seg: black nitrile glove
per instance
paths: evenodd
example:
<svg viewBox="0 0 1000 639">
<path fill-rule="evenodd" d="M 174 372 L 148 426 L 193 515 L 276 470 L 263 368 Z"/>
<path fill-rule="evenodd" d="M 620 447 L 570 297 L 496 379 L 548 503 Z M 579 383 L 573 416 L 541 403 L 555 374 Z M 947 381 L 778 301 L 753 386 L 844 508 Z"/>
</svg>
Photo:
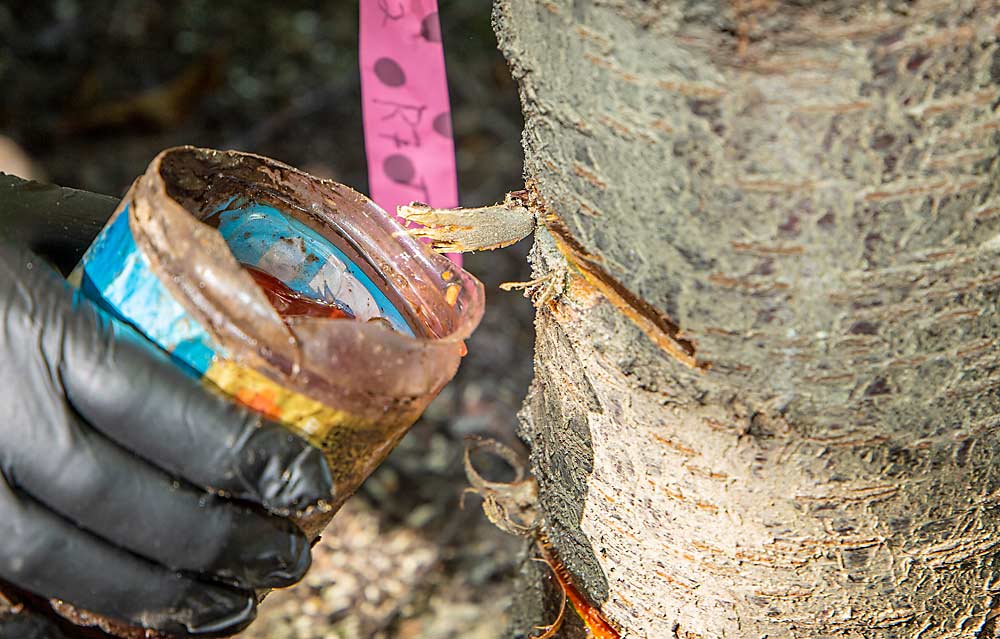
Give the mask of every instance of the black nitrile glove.
<svg viewBox="0 0 1000 639">
<path fill-rule="evenodd" d="M 78 262 L 116 208 L 118 200 L 109 196 L 48 184 L 43 184 L 0 173 L 0 235 L 17 245 L 29 248 L 46 259 L 64 273 L 68 273 Z"/>
<path fill-rule="evenodd" d="M 39 616 L 23 612 L 0 612 L 0 639 L 67 639 L 63 633 L 52 623 L 48 620 Z"/>
<path fill-rule="evenodd" d="M 245 627 L 255 616 L 254 589 L 286 586 L 302 578 L 310 562 L 309 542 L 290 520 L 264 513 L 298 510 L 330 496 L 331 478 L 320 452 L 282 428 L 206 389 L 128 327 L 114 322 L 69 287 L 46 263 L 28 252 L 0 242 L 0 579 L 42 596 L 57 599 L 112 618 L 182 636 L 233 633 Z"/>
</svg>

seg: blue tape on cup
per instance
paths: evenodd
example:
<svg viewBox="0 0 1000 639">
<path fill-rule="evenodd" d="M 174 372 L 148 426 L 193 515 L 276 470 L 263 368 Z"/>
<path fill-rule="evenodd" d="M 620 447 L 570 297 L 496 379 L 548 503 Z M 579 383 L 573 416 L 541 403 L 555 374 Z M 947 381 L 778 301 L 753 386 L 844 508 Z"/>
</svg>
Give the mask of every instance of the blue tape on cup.
<svg viewBox="0 0 1000 639">
<path fill-rule="evenodd" d="M 208 369 L 216 352 L 222 350 L 201 326 L 171 295 L 150 268 L 148 261 L 136 245 L 129 227 L 129 209 L 127 205 L 102 231 L 81 260 L 81 292 L 117 318 L 134 326 L 150 340 L 172 355 L 174 359 L 192 368 L 200 375 Z"/>
</svg>

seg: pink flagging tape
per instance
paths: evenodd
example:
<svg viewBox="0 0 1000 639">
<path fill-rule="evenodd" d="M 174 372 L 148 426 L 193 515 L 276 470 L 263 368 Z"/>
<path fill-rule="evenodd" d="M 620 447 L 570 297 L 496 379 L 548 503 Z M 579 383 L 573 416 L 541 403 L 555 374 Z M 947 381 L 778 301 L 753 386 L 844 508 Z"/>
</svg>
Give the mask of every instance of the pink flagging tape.
<svg viewBox="0 0 1000 639">
<path fill-rule="evenodd" d="M 436 0 L 360 0 L 360 22 L 359 55 L 361 78 L 363 117 L 370 195 L 379 205 L 394 214 L 398 205 L 418 200 L 440 209 L 458 206 L 455 156 L 445 64 Z M 461 255 L 450 255 L 451 259 L 461 266 Z"/>
</svg>

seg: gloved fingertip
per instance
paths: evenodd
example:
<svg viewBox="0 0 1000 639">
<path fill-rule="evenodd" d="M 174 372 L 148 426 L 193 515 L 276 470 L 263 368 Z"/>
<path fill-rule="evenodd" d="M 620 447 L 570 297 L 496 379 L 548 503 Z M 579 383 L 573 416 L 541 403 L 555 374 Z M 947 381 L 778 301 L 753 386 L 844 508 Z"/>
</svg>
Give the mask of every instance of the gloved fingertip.
<svg viewBox="0 0 1000 639">
<path fill-rule="evenodd" d="M 185 610 L 183 617 L 166 624 L 157 624 L 159 628 L 176 635 L 185 637 L 226 636 L 238 633 L 250 625 L 256 617 L 257 607 L 257 598 L 254 592 L 213 586 L 207 586 L 190 595 L 182 603 L 181 608 Z"/>
<path fill-rule="evenodd" d="M 301 533 L 289 535 L 287 542 L 287 547 L 283 555 L 283 559 L 274 563 L 270 570 L 260 579 L 259 588 L 282 588 L 290 586 L 301 580 L 306 574 L 311 564 L 312 557 L 310 544 Z"/>
<path fill-rule="evenodd" d="M 65 639 L 65 635 L 52 623 L 45 619 L 25 612 L 0 612 L 0 637 L 4 638 L 19 639 Z"/>
<path fill-rule="evenodd" d="M 301 448 L 281 470 L 280 476 L 265 476 L 261 478 L 263 502 L 264 507 L 276 513 L 290 513 L 301 512 L 322 502 L 332 502 L 334 486 L 332 475 L 323 453 L 316 448 L 300 440 Z"/>
<path fill-rule="evenodd" d="M 311 546 L 302 531 L 291 521 L 284 518 L 257 512 L 246 511 L 231 531 L 231 535 L 212 564 L 202 571 L 218 582 L 249 590 L 287 587 L 303 579 L 311 564 Z"/>
</svg>

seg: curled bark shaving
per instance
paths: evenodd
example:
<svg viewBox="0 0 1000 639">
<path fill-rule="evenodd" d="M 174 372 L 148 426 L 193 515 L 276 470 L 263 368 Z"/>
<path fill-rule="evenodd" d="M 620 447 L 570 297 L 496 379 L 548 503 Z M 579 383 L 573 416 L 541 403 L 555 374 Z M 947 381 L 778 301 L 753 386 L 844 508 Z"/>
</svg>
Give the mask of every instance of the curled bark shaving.
<svg viewBox="0 0 1000 639">
<path fill-rule="evenodd" d="M 535 544 L 541 556 L 539 560 L 550 567 L 562 594 L 562 599 L 556 621 L 535 628 L 543 632 L 531 639 L 548 639 L 556 635 L 562 626 L 565 614 L 565 601 L 569 600 L 593 639 L 619 639 L 619 633 L 604 617 L 599 608 L 591 603 L 578 589 L 569 570 L 551 546 L 537 511 L 537 484 L 533 478 L 526 475 L 526 462 L 510 448 L 494 440 L 473 439 L 465 454 L 465 470 L 472 487 L 465 490 L 482 496 L 484 514 L 500 529 L 511 534 L 531 539 Z M 515 479 L 510 482 L 495 482 L 484 479 L 471 462 L 471 453 L 478 450 L 486 450 L 502 458 L 515 470 Z"/>
<path fill-rule="evenodd" d="M 503 203 L 479 208 L 437 209 L 417 201 L 397 208 L 397 214 L 407 220 L 422 225 L 408 230 L 412 236 L 430 239 L 433 249 L 445 253 L 491 250 L 511 245 L 531 234 L 536 227 L 535 214 L 520 201 L 521 192 L 508 194 Z"/>
<path fill-rule="evenodd" d="M 466 493 L 473 493 L 482 496 L 484 513 L 494 525 L 510 534 L 523 537 L 533 536 L 538 527 L 537 502 L 537 485 L 534 479 L 526 476 L 526 465 L 513 449 L 494 440 L 474 438 L 465 451 L 464 462 L 466 475 L 472 487 L 466 489 Z M 480 450 L 487 451 L 500 457 L 515 470 L 515 479 L 510 483 L 489 481 L 482 477 L 471 462 L 471 454 Z"/>
</svg>

